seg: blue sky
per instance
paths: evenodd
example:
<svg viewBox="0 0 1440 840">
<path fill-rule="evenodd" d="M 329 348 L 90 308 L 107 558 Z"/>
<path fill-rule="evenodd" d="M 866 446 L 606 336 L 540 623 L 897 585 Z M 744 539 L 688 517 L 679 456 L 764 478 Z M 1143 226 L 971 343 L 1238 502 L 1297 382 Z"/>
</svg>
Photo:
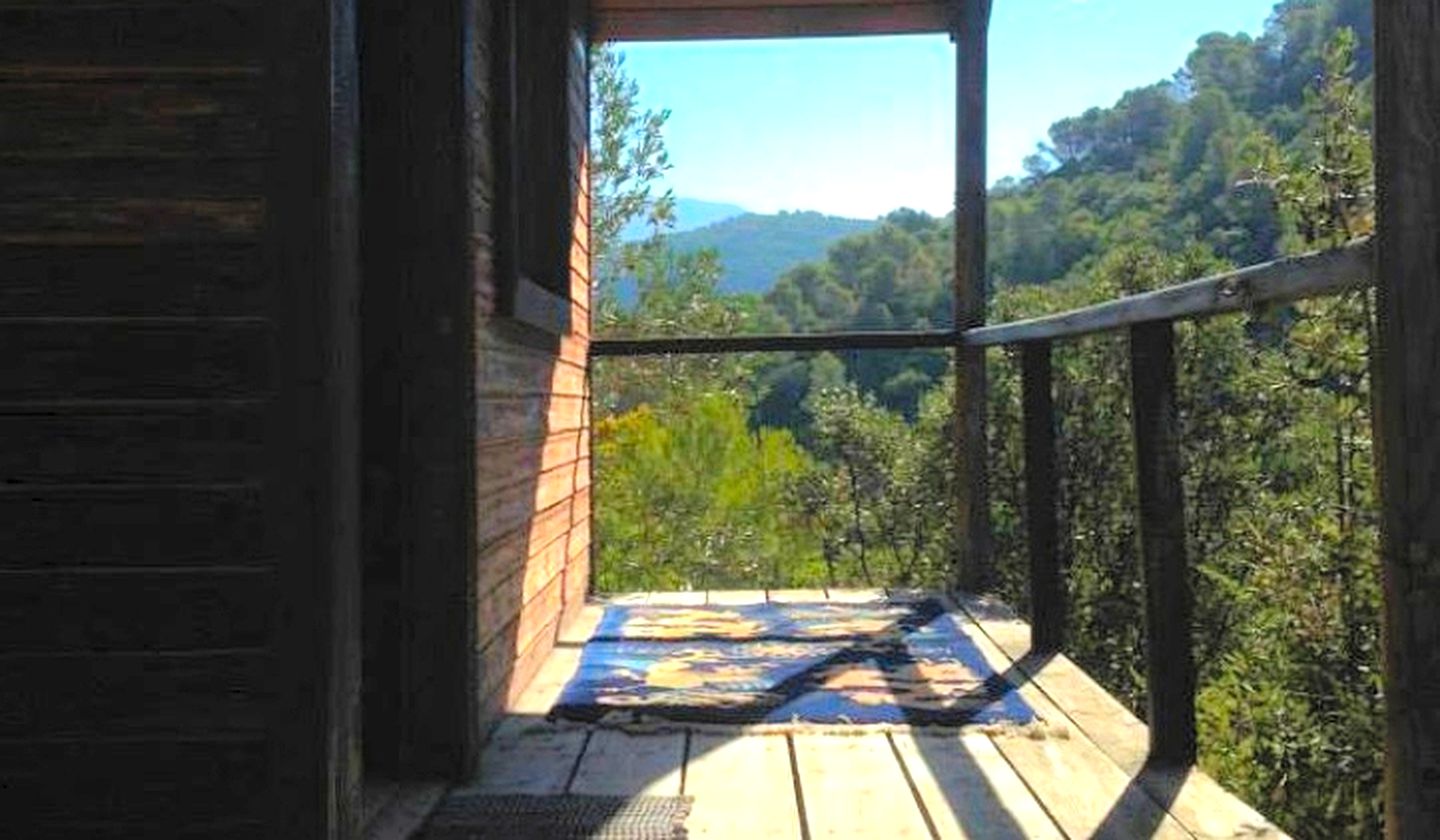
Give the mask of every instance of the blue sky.
<svg viewBox="0 0 1440 840">
<path fill-rule="evenodd" d="M 674 166 L 667 181 L 679 196 L 734 203 L 757 212 L 804 209 L 868 219 L 904 205 L 944 214 L 953 203 L 953 47 L 943 35 L 794 41 L 746 41 L 621 45 L 630 74 L 639 82 L 644 106 L 672 110 L 666 137 Z M 1055 120 L 1115 101 L 1127 89 L 1167 79 L 1179 68 L 1199 35 L 1214 31 L 1260 33 L 1275 0 L 994 0 L 990 44 L 989 173 L 991 180 L 1021 172 L 1021 163 Z"/>
</svg>

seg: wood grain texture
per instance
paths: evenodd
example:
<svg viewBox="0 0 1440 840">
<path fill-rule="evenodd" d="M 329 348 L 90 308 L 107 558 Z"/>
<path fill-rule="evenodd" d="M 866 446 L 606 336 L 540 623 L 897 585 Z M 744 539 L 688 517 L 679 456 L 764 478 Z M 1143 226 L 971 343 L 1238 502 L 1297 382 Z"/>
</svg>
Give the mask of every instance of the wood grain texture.
<svg viewBox="0 0 1440 840">
<path fill-rule="evenodd" d="M 138 78 L 123 78 L 86 83 L 0 78 L 0 158 L 24 161 L 87 158 L 125 158 L 146 159 L 219 157 L 234 158 L 264 158 L 267 153 L 267 134 L 264 125 L 261 87 L 251 78 L 206 78 L 190 81 L 140 73 Z"/>
<path fill-rule="evenodd" d="M 969 345 L 985 346 L 1074 337 L 1123 328 L 1144 322 L 1194 319 L 1368 287 L 1373 277 L 1373 246 L 1369 240 L 1360 240 L 1341 249 L 1289 257 L 1083 308 L 1027 320 L 966 330 L 962 339 Z"/>
<path fill-rule="evenodd" d="M 6 639 L 6 648 L 15 651 L 177 650 L 260 647 L 268 643 L 276 591 L 273 576 L 266 570 L 243 569 L 231 571 L 136 572 L 0 572 L 0 638 Z"/>
<path fill-rule="evenodd" d="M 986 304 L 987 181 L 986 177 L 988 38 L 990 0 L 972 0 L 960 4 L 955 16 L 953 37 L 956 45 L 956 193 L 953 284 L 955 325 L 958 330 L 969 330 L 984 324 Z M 986 419 L 988 395 L 985 349 L 962 343 L 955 352 L 955 519 L 953 581 L 966 591 L 986 591 L 993 577 Z"/>
<path fill-rule="evenodd" d="M 887 739 L 867 737 L 831 737 L 816 735 L 797 735 L 793 738 L 797 773 L 804 801 L 810 838 L 929 838 L 931 834 L 913 796 L 903 770 Z"/>
<path fill-rule="evenodd" d="M 13 484 L 91 484 L 118 483 L 236 484 L 261 477 L 260 464 L 265 442 L 265 418 L 263 405 L 212 408 L 201 407 L 139 413 L 87 411 L 41 412 L 0 416 L 0 436 L 9 444 L 0 454 L 0 481 Z"/>
<path fill-rule="evenodd" d="M 461 788 L 464 793 L 553 795 L 564 793 L 587 741 L 587 733 L 580 730 L 555 731 L 528 716 L 512 716 L 502 721 L 492 735 L 481 756 L 478 780 L 475 784 Z"/>
<path fill-rule="evenodd" d="M 275 330 L 269 322 L 252 320 L 233 322 L 86 319 L 34 320 L 0 320 L 0 353 L 9 358 L 25 358 L 26 364 L 6 366 L 0 373 L 1 402 L 22 400 L 251 398 L 272 394 L 275 369 Z"/>
<path fill-rule="evenodd" d="M 1062 648 L 1065 622 L 1065 589 L 1059 551 L 1057 493 L 1059 485 L 1055 444 L 1056 432 L 1053 399 L 1051 348 L 1049 342 L 1034 342 L 1021 345 L 1022 373 L 1027 552 L 1029 556 L 1029 582 L 1032 629 L 1032 650 L 1039 652 L 1056 652 Z"/>
<path fill-rule="evenodd" d="M 722 1 L 714 4 L 676 3 L 660 7 L 600 7 L 595 15 L 595 39 L 600 40 L 646 41 L 654 40 L 827 37 L 851 35 L 887 35 L 947 32 L 948 22 L 944 3 L 895 3 L 864 5 L 839 0 L 825 4 L 777 2 L 763 5 Z"/>
<path fill-rule="evenodd" d="M 21 836 L 83 836 L 79 828 L 104 823 L 112 835 L 193 831 L 207 823 L 223 820 L 253 822 L 263 819 L 263 805 L 267 782 L 267 746 L 260 740 L 114 740 L 90 739 L 10 742 L 0 753 L 0 777 L 7 781 L 0 793 L 0 805 L 7 809 L 9 828 Z"/>
<path fill-rule="evenodd" d="M 198 2 L 156 1 L 119 4 L 10 2 L 0 5 L 0 53 L 6 63 L 51 65 L 224 67 L 251 64 L 260 50 L 263 5 L 255 0 L 202 0 Z"/>
<path fill-rule="evenodd" d="M 264 738 L 268 725 L 265 702 L 272 661 L 268 653 L 258 650 L 221 652 L 143 653 L 7 654 L 0 661 L 7 677 L 0 686 L 0 737 L 8 739 L 86 739 L 101 731 L 115 737 L 188 739 L 197 737 Z"/>
<path fill-rule="evenodd" d="M 1005 760 L 988 737 L 978 733 L 946 737 L 920 736 L 896 733 L 890 736 L 939 837 L 948 840 L 968 838 L 1029 838 L 1058 840 L 1063 836 L 1021 778 Z"/>
<path fill-rule="evenodd" d="M 1193 597 L 1185 548 L 1184 496 L 1174 353 L 1174 328 L 1169 322 L 1153 322 L 1130 328 L 1131 395 L 1136 457 L 1136 479 L 1145 602 L 1145 642 L 1148 719 L 1151 734 L 1150 759 L 1155 763 L 1189 767 L 1196 761 L 1196 676 L 1193 655 L 1192 622 Z"/>
<path fill-rule="evenodd" d="M 1378 205 L 1378 335 L 1376 433 L 1382 506 L 1382 567 L 1386 716 L 1385 831 L 1392 838 L 1423 837 L 1440 823 L 1440 434 L 1440 380 L 1436 349 L 1440 341 L 1440 299 L 1435 292 L 1440 267 L 1440 130 L 1435 103 L 1440 100 L 1440 55 L 1434 48 L 1440 36 L 1440 8 L 1429 0 L 1396 0 L 1375 4 L 1375 138 Z"/>
<path fill-rule="evenodd" d="M 632 735 L 618 731 L 602 729 L 593 732 L 567 792 L 575 794 L 610 796 L 677 796 L 681 794 L 681 781 L 687 737 L 683 734 Z"/>
<path fill-rule="evenodd" d="M 0 268 L 6 281 L 0 285 L 0 309 L 7 317 L 30 316 L 260 316 L 266 311 L 268 299 L 261 246 L 253 243 L 206 245 L 191 243 L 148 243 L 139 245 L 81 246 L 0 246 Z"/>
<path fill-rule="evenodd" d="M 0 554 L 0 569 L 37 569 L 110 567 L 197 568 L 213 565 L 236 567 L 266 565 L 275 562 L 264 534 L 263 492 L 258 486 L 168 486 L 156 484 L 123 486 L 41 486 L 0 488 L 0 520 L 9 523 L 10 547 Z M 7 446 L 5 458 L 17 457 Z"/>
<path fill-rule="evenodd" d="M 755 838 L 759 840 L 776 840 L 802 837 L 802 826 L 793 780 L 787 739 L 783 737 L 737 737 L 709 734 L 692 734 L 686 766 L 684 794 L 694 798 L 694 807 L 685 825 L 692 838 Z"/>
<path fill-rule="evenodd" d="M 1287 836 L 1254 809 L 1221 788 L 1214 780 L 1194 768 L 1146 767 L 1150 739 L 1147 727 L 1073 662 L 1062 655 L 1028 656 L 1030 630 L 1008 606 L 992 598 L 962 595 L 957 598 L 964 608 L 967 622 L 972 620 L 977 642 L 993 665 L 1000 648 L 1026 680 L 1020 693 L 1040 714 L 1078 730 L 1070 736 L 1071 749 L 1098 749 L 1156 803 L 1163 803 L 1170 815 L 1197 837 L 1248 837 L 1281 838 Z"/>
</svg>

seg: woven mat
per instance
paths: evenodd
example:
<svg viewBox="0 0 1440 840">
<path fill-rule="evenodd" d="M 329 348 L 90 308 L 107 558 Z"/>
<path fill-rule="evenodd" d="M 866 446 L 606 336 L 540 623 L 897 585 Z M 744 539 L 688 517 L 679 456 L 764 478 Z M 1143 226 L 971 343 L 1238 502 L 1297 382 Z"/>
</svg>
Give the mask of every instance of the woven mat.
<svg viewBox="0 0 1440 840">
<path fill-rule="evenodd" d="M 565 795 L 485 795 L 457 793 L 447 797 L 432 814 L 420 838 L 424 840 L 531 840 L 583 840 L 684 840 L 687 836 L 684 822 L 690 812 L 692 801 L 689 797 L 638 796 L 632 797 Z"/>
<path fill-rule="evenodd" d="M 707 726 L 807 731 L 810 727 L 1028 727 L 1039 719 L 1008 679 L 993 669 L 981 650 L 940 601 L 859 604 L 813 603 L 686 607 L 608 606 L 593 637 L 584 645 L 579 666 L 552 710 L 552 719 L 598 724 L 671 722 Z"/>
</svg>

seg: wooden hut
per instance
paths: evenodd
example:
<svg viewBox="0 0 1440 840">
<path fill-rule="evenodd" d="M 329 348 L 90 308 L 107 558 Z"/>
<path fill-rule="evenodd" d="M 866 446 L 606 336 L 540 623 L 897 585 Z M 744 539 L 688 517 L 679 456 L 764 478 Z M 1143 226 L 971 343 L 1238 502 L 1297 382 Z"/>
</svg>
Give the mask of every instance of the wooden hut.
<svg viewBox="0 0 1440 840">
<path fill-rule="evenodd" d="M 433 0 L 0 0 L 0 535 L 0 836 L 360 838 L 383 805 L 422 814 L 446 786 L 474 779 L 490 727 L 520 696 L 585 605 L 589 573 L 589 246 L 587 45 L 593 40 L 951 32 L 957 43 L 957 330 L 932 336 L 831 336 L 829 346 L 953 346 L 960 360 L 961 584 L 983 587 L 989 547 L 984 454 L 984 348 L 1025 343 L 1034 407 L 1046 405 L 1045 344 L 1067 332 L 983 333 L 985 36 L 990 0 Z M 1377 1 L 1377 144 L 1381 198 L 1374 276 L 1381 300 L 1380 430 L 1385 510 L 1388 833 L 1424 837 L 1440 819 L 1440 205 L 1440 7 L 1435 0 Z M 1151 304 L 1107 325 L 1135 329 L 1137 357 L 1144 524 L 1156 615 L 1186 602 L 1173 584 L 1176 517 L 1173 405 L 1167 402 L 1170 320 L 1196 313 Z M 1184 657 L 1157 662 L 1152 755 L 1184 764 L 1193 758 L 1193 675 Z M 1044 527 L 1035 533 L 1038 586 L 1054 582 Z M 1182 650 L 1185 633 L 1150 628 L 1160 650 Z M 1029 453 L 1043 470 L 1046 424 L 1036 424 Z M 1054 620 L 1040 615 L 1037 643 L 1052 650 Z M 596 352 L 654 352 L 668 348 L 597 346 Z"/>
</svg>

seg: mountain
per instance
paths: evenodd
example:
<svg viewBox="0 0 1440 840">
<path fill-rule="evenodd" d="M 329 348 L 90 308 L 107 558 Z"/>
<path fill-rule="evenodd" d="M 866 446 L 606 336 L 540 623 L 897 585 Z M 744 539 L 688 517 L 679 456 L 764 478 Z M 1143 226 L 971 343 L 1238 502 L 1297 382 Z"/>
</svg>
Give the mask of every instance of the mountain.
<svg viewBox="0 0 1440 840">
<path fill-rule="evenodd" d="M 695 229 L 671 234 L 670 241 L 676 251 L 685 252 L 708 248 L 718 251 L 725 272 L 719 290 L 728 293 L 762 293 L 768 290 L 782 273 L 798 264 L 824 258 L 828 245 L 846 236 L 871 230 L 877 226 L 878 221 L 829 216 L 813 211 L 798 211 L 773 214 L 746 213 Z"/>
<path fill-rule="evenodd" d="M 673 231 L 677 233 L 697 229 L 747 213 L 745 208 L 733 204 L 689 198 L 677 197 L 674 206 L 675 224 Z M 650 228 L 640 219 L 633 219 L 621 232 L 621 239 L 628 242 L 642 240 L 650 235 Z"/>
</svg>

